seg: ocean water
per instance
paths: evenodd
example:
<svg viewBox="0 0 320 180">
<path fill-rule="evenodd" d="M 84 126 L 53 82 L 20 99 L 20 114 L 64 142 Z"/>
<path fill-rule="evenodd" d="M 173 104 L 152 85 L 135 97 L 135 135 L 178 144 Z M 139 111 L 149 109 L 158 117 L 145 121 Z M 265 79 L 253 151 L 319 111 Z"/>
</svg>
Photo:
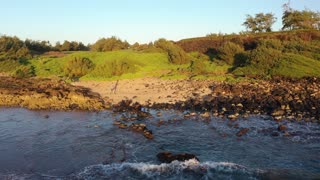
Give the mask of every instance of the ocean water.
<svg viewBox="0 0 320 180">
<path fill-rule="evenodd" d="M 0 108 L 0 179 L 138 179 L 320 179 L 320 125 L 316 123 L 296 122 L 287 121 L 277 122 L 271 120 L 266 116 L 253 116 L 235 121 L 214 117 L 207 119 L 198 115 L 190 118 L 184 118 L 185 112 L 171 110 L 161 111 L 162 117 L 156 117 L 158 111 L 150 110 L 153 117 L 139 120 L 125 122 L 129 125 L 133 123 L 145 123 L 154 135 L 154 139 L 148 140 L 142 134 L 125 129 L 120 129 L 113 124 L 115 120 L 119 120 L 123 116 L 133 116 L 128 113 L 114 113 L 109 111 L 97 112 L 68 112 L 32 111 L 20 108 Z M 183 162 L 175 161 L 169 164 L 163 164 L 158 161 L 156 154 L 165 151 L 169 151 L 173 153 L 191 153 L 196 155 L 201 162 L 193 159 Z M 273 136 L 277 131 L 278 124 L 285 124 L 289 137 L 278 131 L 278 136 Z M 249 128 L 249 132 L 241 137 L 235 135 L 242 128 Z M 163 120 L 165 124 L 158 126 L 159 120 Z"/>
</svg>

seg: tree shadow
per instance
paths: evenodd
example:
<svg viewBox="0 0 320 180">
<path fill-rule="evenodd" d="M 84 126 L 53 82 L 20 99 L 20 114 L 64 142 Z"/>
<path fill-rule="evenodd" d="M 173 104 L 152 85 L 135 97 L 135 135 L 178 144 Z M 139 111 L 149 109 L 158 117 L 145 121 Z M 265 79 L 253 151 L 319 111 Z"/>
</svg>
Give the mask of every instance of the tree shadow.
<svg viewBox="0 0 320 180">
<path fill-rule="evenodd" d="M 29 65 L 30 63 L 27 58 L 19 58 L 19 60 L 18 60 L 21 65 Z"/>
<path fill-rule="evenodd" d="M 218 50 L 215 48 L 210 48 L 203 54 L 207 54 L 205 55 L 209 56 L 210 61 L 212 61 L 218 57 Z"/>
</svg>

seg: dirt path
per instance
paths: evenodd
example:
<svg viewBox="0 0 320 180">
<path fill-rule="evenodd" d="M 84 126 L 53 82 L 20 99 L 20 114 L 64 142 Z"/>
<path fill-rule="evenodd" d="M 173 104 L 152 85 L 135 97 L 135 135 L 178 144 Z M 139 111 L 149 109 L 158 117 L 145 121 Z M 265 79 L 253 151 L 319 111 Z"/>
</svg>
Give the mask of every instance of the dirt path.
<svg viewBox="0 0 320 180">
<path fill-rule="evenodd" d="M 138 102 L 142 104 L 153 103 L 174 103 L 177 101 L 182 101 L 187 99 L 187 98 L 210 93 L 209 85 L 209 81 L 197 80 L 164 80 L 157 78 L 143 78 L 139 79 L 127 80 L 114 81 L 97 82 L 95 81 L 86 81 L 76 82 L 72 85 L 87 87 L 100 94 L 102 97 L 111 99 L 113 103 L 119 102 L 125 99 L 131 99 Z"/>
</svg>

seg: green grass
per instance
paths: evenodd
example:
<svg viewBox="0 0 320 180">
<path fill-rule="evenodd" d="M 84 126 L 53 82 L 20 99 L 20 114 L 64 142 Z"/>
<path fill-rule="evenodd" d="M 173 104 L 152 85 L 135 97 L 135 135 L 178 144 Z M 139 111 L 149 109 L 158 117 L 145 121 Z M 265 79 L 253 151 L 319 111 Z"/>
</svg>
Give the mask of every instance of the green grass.
<svg viewBox="0 0 320 180">
<path fill-rule="evenodd" d="M 160 77 L 164 79 L 185 79 L 190 77 L 190 72 L 187 72 L 190 64 L 178 65 L 173 64 L 169 62 L 165 53 L 156 52 L 152 53 L 138 52 L 130 50 L 120 50 L 122 51 L 102 52 L 94 52 L 88 51 L 68 53 L 66 56 L 56 58 L 52 57 L 40 56 L 36 58 L 29 60 L 30 65 L 34 66 L 36 75 L 39 77 L 49 77 L 64 76 L 63 68 L 68 61 L 73 59 L 76 57 L 80 58 L 85 57 L 90 59 L 94 63 L 96 67 L 104 65 L 108 61 L 121 61 L 124 59 L 129 62 L 135 66 L 135 72 L 127 73 L 120 76 L 106 77 L 97 77 L 95 72 L 93 71 L 79 79 L 82 80 L 93 80 L 100 81 L 107 80 L 130 79 L 145 77 Z M 206 61 L 206 68 L 208 72 L 208 76 L 214 77 L 217 76 L 223 76 L 227 71 L 230 66 L 226 65 L 219 65 Z M 185 72 L 181 73 L 183 69 Z"/>
<path fill-rule="evenodd" d="M 12 60 L 6 60 L 4 61 L 0 61 L 0 72 L 10 73 L 8 74 L 10 74 L 15 72 L 21 65 L 18 61 Z"/>
<path fill-rule="evenodd" d="M 298 78 L 309 76 L 320 77 L 320 61 L 305 57 L 300 55 L 294 54 L 285 54 L 281 60 L 281 61 L 278 66 L 273 69 L 271 73 L 272 73 L 272 75 L 282 76 Z"/>
<path fill-rule="evenodd" d="M 80 78 L 80 80 L 88 80 L 103 81 L 108 80 L 131 79 L 145 77 L 159 77 L 163 79 L 207 79 L 219 81 L 228 81 L 232 82 L 245 81 L 247 78 L 235 78 L 233 74 L 239 75 L 243 74 L 247 75 L 254 74 L 259 74 L 259 70 L 255 67 L 249 66 L 238 68 L 232 73 L 227 73 L 231 67 L 228 65 L 219 61 L 212 62 L 207 60 L 203 60 L 205 70 L 203 74 L 196 74 L 190 70 L 190 64 L 176 65 L 169 63 L 166 53 L 154 52 L 150 53 L 131 51 L 133 50 L 121 50 L 123 51 L 101 52 L 93 52 L 89 51 L 79 52 L 70 52 L 62 57 L 56 57 L 40 56 L 28 61 L 28 66 L 33 66 L 35 69 L 35 74 L 39 77 L 65 77 L 63 69 L 66 63 L 76 57 L 80 58 L 85 57 L 90 59 L 95 65 L 95 67 L 100 67 L 110 61 L 125 61 L 130 62 L 130 65 L 134 65 L 134 71 L 117 76 L 109 77 L 96 75 L 93 70 L 88 74 Z M 270 76 L 282 76 L 298 78 L 308 76 L 313 76 L 320 77 L 320 61 L 303 56 L 289 53 L 282 55 L 282 59 L 270 72 Z M 9 60 L 5 61 L 0 61 L 0 72 L 13 73 L 24 65 L 17 61 Z"/>
<path fill-rule="evenodd" d="M 313 59 L 300 55 L 289 53 L 285 53 L 287 54 L 283 54 L 281 58 L 279 63 L 277 63 L 275 67 L 274 67 L 270 70 L 270 74 L 266 76 L 280 76 L 296 78 L 309 77 L 320 77 L 320 61 L 318 60 Z M 256 75 L 263 75 L 261 74 L 262 70 L 252 65 L 249 65 L 244 67 L 238 68 L 233 72 L 236 75 L 249 75 L 247 76 Z"/>
</svg>

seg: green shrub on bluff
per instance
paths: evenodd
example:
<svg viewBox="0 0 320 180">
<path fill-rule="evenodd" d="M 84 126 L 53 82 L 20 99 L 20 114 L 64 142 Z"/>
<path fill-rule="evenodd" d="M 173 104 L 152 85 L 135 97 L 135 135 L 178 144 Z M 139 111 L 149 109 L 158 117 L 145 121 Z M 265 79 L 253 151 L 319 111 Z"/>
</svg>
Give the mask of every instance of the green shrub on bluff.
<svg viewBox="0 0 320 180">
<path fill-rule="evenodd" d="M 23 66 L 16 70 L 14 74 L 14 77 L 21 78 L 26 78 L 35 76 L 35 68 L 33 66 L 29 66 L 29 65 L 27 66 Z"/>
<path fill-rule="evenodd" d="M 226 62 L 227 64 L 232 65 L 234 64 L 235 58 L 236 55 L 241 53 L 244 52 L 244 48 L 239 45 L 231 42 L 227 42 L 223 44 L 223 45 L 218 48 L 218 55 L 219 59 L 220 59 Z"/>
<path fill-rule="evenodd" d="M 234 74 L 239 75 L 259 76 L 260 77 L 269 77 L 271 74 L 271 70 L 277 66 L 280 61 L 281 57 L 281 52 L 277 50 L 269 48 L 263 47 L 258 47 L 250 52 L 247 57 L 248 58 L 244 68 L 237 68 L 234 72 Z"/>
<path fill-rule="evenodd" d="M 175 64 L 186 64 L 190 62 L 190 59 L 184 50 L 180 47 L 172 42 L 168 41 L 164 39 L 158 39 L 154 44 L 154 46 L 163 50 L 167 53 L 169 62 Z"/>
<path fill-rule="evenodd" d="M 97 51 L 99 52 L 112 51 L 119 50 L 128 49 L 130 45 L 129 44 L 129 43 L 113 36 L 114 37 L 108 38 L 103 38 L 99 39 L 96 43 L 91 46 L 91 50 Z"/>
<path fill-rule="evenodd" d="M 109 60 L 105 61 L 105 63 L 101 65 L 96 67 L 90 74 L 90 76 L 97 78 L 110 78 L 114 76 L 120 76 L 123 74 L 130 73 L 134 73 L 136 70 L 136 63 L 130 60 L 131 59 L 123 58 L 125 59 L 117 60 Z"/>
<path fill-rule="evenodd" d="M 258 47 L 270 48 L 273 49 L 281 51 L 285 48 L 284 47 L 282 43 L 279 39 L 260 39 L 258 42 Z"/>
<path fill-rule="evenodd" d="M 94 65 L 92 61 L 90 59 L 86 58 L 74 58 L 66 63 L 64 67 L 64 72 L 67 77 L 71 79 L 77 79 L 87 74 L 93 70 L 94 69 Z"/>
</svg>

